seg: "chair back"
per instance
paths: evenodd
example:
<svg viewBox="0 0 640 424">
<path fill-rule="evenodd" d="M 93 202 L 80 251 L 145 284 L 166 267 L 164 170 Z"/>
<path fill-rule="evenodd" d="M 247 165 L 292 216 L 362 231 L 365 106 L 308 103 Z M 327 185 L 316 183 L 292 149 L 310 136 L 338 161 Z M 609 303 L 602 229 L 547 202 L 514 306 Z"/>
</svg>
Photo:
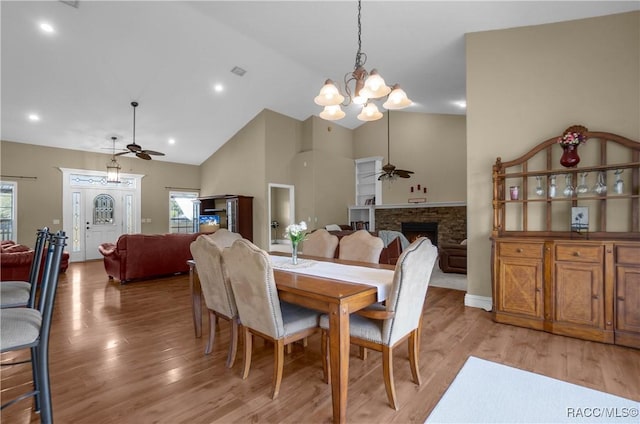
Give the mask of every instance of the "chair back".
<svg viewBox="0 0 640 424">
<path fill-rule="evenodd" d="M 236 304 L 227 274 L 223 264 L 222 255 L 222 250 L 225 248 L 216 244 L 210 236 L 200 235 L 190 246 L 190 251 L 196 263 L 197 271 L 205 301 L 207 308 L 217 312 L 229 318 L 233 318 L 237 316 L 237 309 Z"/>
<path fill-rule="evenodd" d="M 335 255 L 335 251 L 338 245 L 339 241 L 337 236 L 330 234 L 326 229 L 317 229 L 308 235 L 303 242 L 302 249 L 303 254 L 313 256 L 328 258 L 333 258 Z"/>
<path fill-rule="evenodd" d="M 372 263 L 379 263 L 380 255 L 384 246 L 384 242 L 378 237 L 371 235 L 367 230 L 358 230 L 351 234 L 343 237 L 340 241 L 339 248 L 339 259 L 358 261 Z"/>
<path fill-rule="evenodd" d="M 240 234 L 232 232 L 224 228 L 220 228 L 212 234 L 202 235 L 212 241 L 217 245 L 220 250 L 231 246 L 235 240 L 242 238 Z"/>
<path fill-rule="evenodd" d="M 47 226 L 37 231 L 36 241 L 34 249 L 34 255 L 29 274 L 30 292 L 27 307 L 32 308 L 35 306 L 38 282 L 39 283 L 40 272 L 42 267 L 42 260 L 46 249 L 49 236 L 49 230 Z"/>
<path fill-rule="evenodd" d="M 427 237 L 420 237 L 410 244 L 408 248 L 403 251 L 396 265 L 391 291 L 386 301 L 386 310 L 395 312 L 394 317 L 383 322 L 382 339 L 385 344 L 392 345 L 404 336 L 419 326 L 428 287 L 434 265 L 438 255 L 438 250 Z"/>
<path fill-rule="evenodd" d="M 59 231 L 54 234 L 49 234 L 49 239 L 43 273 L 41 282 L 40 295 L 38 301 L 38 309 L 42 315 L 42 324 L 40 334 L 40 342 L 44 349 L 48 344 L 49 333 L 60 271 L 60 266 L 67 238 L 64 231 Z"/>
<path fill-rule="evenodd" d="M 272 267 L 268 254 L 246 239 L 240 239 L 235 241 L 231 247 L 223 251 L 222 256 L 227 269 L 237 306 L 240 320 L 243 325 L 276 339 L 284 338 L 284 327 L 281 309 Z"/>
</svg>

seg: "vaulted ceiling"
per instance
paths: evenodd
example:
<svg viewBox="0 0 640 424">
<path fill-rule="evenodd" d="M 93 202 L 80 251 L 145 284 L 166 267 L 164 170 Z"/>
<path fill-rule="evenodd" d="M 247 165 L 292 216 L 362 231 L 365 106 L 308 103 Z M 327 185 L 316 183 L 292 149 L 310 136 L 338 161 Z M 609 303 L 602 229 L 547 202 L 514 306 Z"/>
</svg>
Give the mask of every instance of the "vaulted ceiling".
<svg viewBox="0 0 640 424">
<path fill-rule="evenodd" d="M 136 142 L 144 148 L 164 152 L 166 156 L 153 159 L 188 164 L 200 164 L 265 107 L 303 121 L 321 110 L 312 100 L 327 77 L 342 82 L 345 74 L 353 70 L 357 48 L 357 1 L 76 1 L 1 1 L 1 136 L 3 140 L 110 154 L 111 136 L 116 136 L 119 150 L 132 141 L 133 123 L 132 100 L 140 103 L 136 111 Z M 465 114 L 454 102 L 465 99 L 465 33 L 539 24 L 638 10 L 638 1 L 495 1 L 364 1 L 362 5 L 362 50 L 368 55 L 366 69 L 377 68 L 389 84 L 400 83 L 415 104 L 406 110 L 431 113 Z M 352 129 L 361 124 L 352 105 L 338 124 Z M 39 27 L 43 21 L 50 24 L 54 32 L 43 32 Z M 247 71 L 243 77 L 230 72 L 236 66 Z M 29 121 L 30 114 L 37 114 L 40 120 Z M 219 83 L 223 91 L 214 90 Z"/>
</svg>

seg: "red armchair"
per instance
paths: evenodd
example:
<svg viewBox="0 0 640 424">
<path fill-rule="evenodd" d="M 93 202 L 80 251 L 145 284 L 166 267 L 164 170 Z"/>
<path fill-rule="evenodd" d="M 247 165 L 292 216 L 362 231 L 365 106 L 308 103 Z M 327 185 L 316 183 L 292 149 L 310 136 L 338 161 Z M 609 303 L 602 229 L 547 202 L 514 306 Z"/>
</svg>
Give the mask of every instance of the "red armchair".
<svg viewBox="0 0 640 424">
<path fill-rule="evenodd" d="M 9 240 L 4 240 L 0 246 L 0 281 L 28 281 L 31 265 L 34 255 L 34 250 L 24 245 L 18 244 Z M 66 272 L 69 262 L 69 253 L 64 251 L 60 267 L 60 272 Z M 44 267 L 44 260 L 42 265 Z"/>
<path fill-rule="evenodd" d="M 173 234 L 159 234 L 155 235 L 135 234 L 125 234 L 120 236 L 116 243 L 104 243 L 97 248 L 103 256 L 105 269 L 110 279 L 117 279 L 123 284 L 135 279 L 143 279 L 188 272 L 189 268 L 187 260 L 192 259 L 190 245 L 201 233 L 177 233 Z"/>
</svg>

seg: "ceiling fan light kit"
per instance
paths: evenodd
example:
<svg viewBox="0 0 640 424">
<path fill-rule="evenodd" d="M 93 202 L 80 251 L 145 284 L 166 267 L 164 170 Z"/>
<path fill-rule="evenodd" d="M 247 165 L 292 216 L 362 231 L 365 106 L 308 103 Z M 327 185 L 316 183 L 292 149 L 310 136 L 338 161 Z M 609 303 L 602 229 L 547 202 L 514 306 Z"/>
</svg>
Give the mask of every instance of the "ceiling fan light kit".
<svg viewBox="0 0 640 424">
<path fill-rule="evenodd" d="M 363 105 L 362 111 L 358 114 L 357 119 L 364 121 L 372 121 L 380 119 L 383 115 L 372 101 L 388 96 L 382 106 L 387 109 L 394 110 L 406 108 L 412 104 L 405 91 L 396 83 L 391 87 L 387 86 L 384 80 L 377 70 L 373 69 L 368 73 L 364 67 L 367 57 L 365 53 L 361 51 L 361 0 L 358 0 L 358 48 L 355 60 L 354 70 L 346 74 L 344 78 L 344 88 L 346 96 L 341 93 L 339 87 L 330 79 L 326 80 L 318 95 L 314 99 L 314 103 L 325 107 L 319 116 L 326 120 L 338 120 L 343 118 L 346 114 L 340 107 L 352 104 Z M 353 91 L 348 85 L 353 81 L 355 85 Z"/>
</svg>

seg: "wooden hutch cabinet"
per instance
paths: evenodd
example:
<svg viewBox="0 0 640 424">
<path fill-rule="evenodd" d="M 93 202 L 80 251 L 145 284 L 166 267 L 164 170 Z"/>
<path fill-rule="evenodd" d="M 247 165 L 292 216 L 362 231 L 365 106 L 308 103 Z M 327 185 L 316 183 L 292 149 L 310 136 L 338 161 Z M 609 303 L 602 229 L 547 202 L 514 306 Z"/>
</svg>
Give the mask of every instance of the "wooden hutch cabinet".
<svg viewBox="0 0 640 424">
<path fill-rule="evenodd" d="M 578 166 L 562 167 L 559 162 L 563 149 L 557 136 L 541 143 L 519 158 L 506 162 L 498 158 L 493 168 L 492 282 L 494 303 L 493 316 L 495 321 L 583 339 L 640 348 L 640 143 L 612 133 L 592 132 L 581 126 L 572 126 L 562 134 L 579 133 L 583 140 L 579 145 L 581 153 Z"/>
<path fill-rule="evenodd" d="M 244 238 L 253 241 L 253 220 L 252 207 L 253 197 L 249 196 L 235 195 L 214 195 L 214 196 L 199 197 L 200 205 L 199 211 L 200 217 L 213 216 L 218 216 L 220 227 L 239 234 Z"/>
</svg>

